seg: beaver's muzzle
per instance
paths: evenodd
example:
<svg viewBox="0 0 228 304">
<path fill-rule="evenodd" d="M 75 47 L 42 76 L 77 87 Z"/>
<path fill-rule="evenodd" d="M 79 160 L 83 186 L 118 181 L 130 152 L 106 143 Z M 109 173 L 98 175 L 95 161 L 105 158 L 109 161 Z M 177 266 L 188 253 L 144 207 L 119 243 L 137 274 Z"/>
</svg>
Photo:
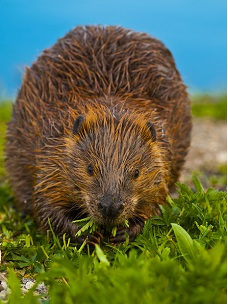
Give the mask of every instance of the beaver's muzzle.
<svg viewBox="0 0 228 304">
<path fill-rule="evenodd" d="M 105 194 L 100 200 L 99 205 L 98 203 L 98 208 L 102 215 L 106 220 L 108 219 L 113 220 L 117 218 L 118 216 L 122 211 L 124 207 L 124 205 L 121 199 L 118 198 L 111 194 Z"/>
</svg>

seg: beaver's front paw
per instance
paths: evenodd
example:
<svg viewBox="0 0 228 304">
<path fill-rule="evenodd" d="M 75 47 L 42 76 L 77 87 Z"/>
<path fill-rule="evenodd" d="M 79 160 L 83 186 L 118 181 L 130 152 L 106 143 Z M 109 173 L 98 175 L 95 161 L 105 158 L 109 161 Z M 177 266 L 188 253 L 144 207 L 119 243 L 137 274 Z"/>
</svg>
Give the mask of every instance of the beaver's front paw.
<svg viewBox="0 0 228 304">
<path fill-rule="evenodd" d="M 114 244 L 126 242 L 125 241 L 126 239 L 126 235 L 130 236 L 129 237 L 129 241 L 133 241 L 137 235 L 141 233 L 144 225 L 144 221 L 141 221 L 140 219 L 140 221 L 132 223 L 130 223 L 130 227 L 129 228 L 125 227 L 121 227 L 117 228 L 117 231 L 115 236 L 111 236 L 109 240 L 110 240 L 111 243 L 116 243 Z"/>
<path fill-rule="evenodd" d="M 94 232 L 94 234 L 89 234 L 81 235 L 77 237 L 76 238 L 76 242 L 81 245 L 85 242 L 87 242 L 85 243 L 91 245 L 95 246 L 96 244 L 100 244 L 100 240 L 103 239 L 103 235 L 102 234 L 98 232 Z"/>
</svg>

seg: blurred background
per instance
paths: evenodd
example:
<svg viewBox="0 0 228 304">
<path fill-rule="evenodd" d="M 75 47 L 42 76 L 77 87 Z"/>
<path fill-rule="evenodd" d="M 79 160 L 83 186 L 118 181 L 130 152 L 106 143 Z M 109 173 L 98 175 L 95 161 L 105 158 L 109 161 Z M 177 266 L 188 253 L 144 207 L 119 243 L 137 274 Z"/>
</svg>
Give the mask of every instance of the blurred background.
<svg viewBox="0 0 228 304">
<path fill-rule="evenodd" d="M 199 93 L 218 94 L 226 92 L 226 0 L 209 0 L 205 1 L 199 0 L 143 0 L 139 1 L 133 0 L 63 0 L 0 0 L 0 8 L 1 12 L 0 29 L 1 44 L 0 57 L 0 97 L 14 98 L 21 83 L 23 74 L 26 66 L 30 66 L 43 49 L 51 47 L 57 39 L 65 35 L 69 30 L 78 25 L 94 24 L 109 25 L 117 25 L 148 33 L 163 41 L 173 54 L 178 68 L 191 93 Z"/>
</svg>

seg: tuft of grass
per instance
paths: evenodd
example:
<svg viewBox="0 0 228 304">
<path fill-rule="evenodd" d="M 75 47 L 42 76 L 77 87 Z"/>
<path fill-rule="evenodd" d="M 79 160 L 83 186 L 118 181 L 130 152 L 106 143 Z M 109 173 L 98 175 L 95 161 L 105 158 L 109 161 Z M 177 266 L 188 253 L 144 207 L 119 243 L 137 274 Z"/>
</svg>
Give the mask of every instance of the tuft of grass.
<svg viewBox="0 0 228 304">
<path fill-rule="evenodd" d="M 199 95 L 195 95 L 191 97 L 192 101 L 192 112 L 193 116 L 198 117 L 207 117 L 222 120 L 226 120 L 227 118 L 227 96 L 225 95 L 219 96 Z"/>
</svg>

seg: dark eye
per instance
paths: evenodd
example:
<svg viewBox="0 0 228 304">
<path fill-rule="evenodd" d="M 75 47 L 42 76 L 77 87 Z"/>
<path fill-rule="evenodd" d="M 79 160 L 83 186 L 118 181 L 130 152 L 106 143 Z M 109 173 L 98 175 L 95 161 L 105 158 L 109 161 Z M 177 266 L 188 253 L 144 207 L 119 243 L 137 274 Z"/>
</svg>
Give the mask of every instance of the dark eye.
<svg viewBox="0 0 228 304">
<path fill-rule="evenodd" d="M 156 186 L 159 186 L 161 182 L 162 181 L 158 180 L 154 182 L 155 187 Z"/>
<path fill-rule="evenodd" d="M 88 167 L 88 172 L 92 177 L 93 173 L 93 167 L 94 166 L 90 165 Z"/>
<path fill-rule="evenodd" d="M 134 178 L 137 179 L 139 175 L 139 170 L 137 168 L 134 172 Z"/>
</svg>

